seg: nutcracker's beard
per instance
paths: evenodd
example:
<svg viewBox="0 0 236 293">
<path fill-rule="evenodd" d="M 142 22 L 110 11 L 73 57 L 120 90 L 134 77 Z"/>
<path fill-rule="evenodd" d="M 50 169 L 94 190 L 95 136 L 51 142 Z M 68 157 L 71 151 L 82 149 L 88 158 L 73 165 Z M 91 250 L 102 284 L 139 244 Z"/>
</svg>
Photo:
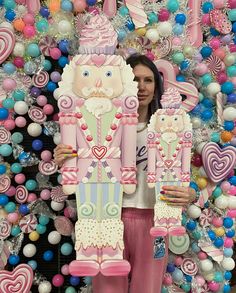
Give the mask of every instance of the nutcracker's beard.
<svg viewBox="0 0 236 293">
<path fill-rule="evenodd" d="M 112 102 L 110 99 L 106 98 L 101 98 L 93 97 L 95 98 L 90 98 L 85 101 L 85 106 L 87 110 L 91 113 L 97 118 L 98 118 L 102 115 L 106 113 L 111 111 L 112 109 Z"/>
</svg>

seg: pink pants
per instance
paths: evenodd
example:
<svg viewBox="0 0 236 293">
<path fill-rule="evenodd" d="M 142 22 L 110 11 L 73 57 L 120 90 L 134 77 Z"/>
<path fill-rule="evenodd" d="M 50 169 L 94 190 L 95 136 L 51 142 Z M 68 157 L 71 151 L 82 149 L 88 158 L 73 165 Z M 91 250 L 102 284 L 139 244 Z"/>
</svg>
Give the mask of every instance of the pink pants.
<svg viewBox="0 0 236 293">
<path fill-rule="evenodd" d="M 125 247 L 124 254 L 124 258 L 130 262 L 131 268 L 130 276 L 124 277 L 105 277 L 100 274 L 93 278 L 93 293 L 161 293 L 162 282 L 168 259 L 168 247 L 166 247 L 166 256 L 158 260 L 153 258 L 153 245 L 154 239 L 150 236 L 149 231 L 153 224 L 153 209 L 124 208 L 122 212 L 122 219 L 124 223 L 124 243 Z"/>
</svg>

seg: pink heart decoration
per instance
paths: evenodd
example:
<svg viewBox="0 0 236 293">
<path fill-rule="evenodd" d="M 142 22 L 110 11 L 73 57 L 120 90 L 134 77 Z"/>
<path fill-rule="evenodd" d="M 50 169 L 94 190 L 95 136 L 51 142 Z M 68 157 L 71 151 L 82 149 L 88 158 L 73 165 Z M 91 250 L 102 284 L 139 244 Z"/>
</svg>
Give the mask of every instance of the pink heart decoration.
<svg viewBox="0 0 236 293">
<path fill-rule="evenodd" d="M 11 53 L 14 47 L 15 43 L 15 37 L 11 30 L 9 28 L 1 27 L 0 30 L 0 64 L 2 64 L 8 57 Z"/>
<path fill-rule="evenodd" d="M 165 160 L 165 162 L 164 162 L 167 168 L 170 168 L 173 164 L 173 160 Z"/>
<path fill-rule="evenodd" d="M 203 163 L 205 170 L 205 171 L 208 176 L 214 183 L 218 183 L 227 177 L 227 176 L 231 171 L 234 167 L 236 163 L 236 150 L 233 146 L 228 146 L 222 149 L 216 143 L 210 142 L 205 145 L 202 151 L 202 155 Z"/>
<path fill-rule="evenodd" d="M 28 265 L 24 264 L 20 264 L 11 272 L 5 270 L 1 270 L 0 273 L 0 293 L 27 293 L 30 291 L 33 280 L 33 273 L 32 268 Z"/>
<path fill-rule="evenodd" d="M 107 152 L 107 148 L 104 146 L 99 146 L 101 147 L 97 146 L 93 146 L 92 148 L 92 152 L 95 157 L 99 160 L 100 160 L 104 157 Z"/>
<path fill-rule="evenodd" d="M 91 58 L 92 62 L 98 67 L 99 67 L 104 64 L 105 60 L 106 60 L 106 56 L 104 54 L 98 55 L 94 54 L 96 55 L 92 55 Z"/>
</svg>

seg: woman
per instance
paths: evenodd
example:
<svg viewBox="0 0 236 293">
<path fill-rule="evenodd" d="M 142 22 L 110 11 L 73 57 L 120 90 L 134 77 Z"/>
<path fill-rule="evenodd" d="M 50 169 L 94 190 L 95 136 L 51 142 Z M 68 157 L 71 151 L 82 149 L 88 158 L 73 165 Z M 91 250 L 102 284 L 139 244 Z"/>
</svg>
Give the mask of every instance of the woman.
<svg viewBox="0 0 236 293">
<path fill-rule="evenodd" d="M 135 193 L 130 195 L 124 194 L 123 201 L 122 218 L 124 225 L 124 258 L 128 260 L 131 266 L 131 271 L 129 276 L 123 277 L 106 277 L 100 274 L 93 278 L 93 293 L 160 293 L 163 279 L 168 259 L 168 247 L 166 247 L 164 256 L 154 259 L 153 252 L 154 239 L 149 232 L 153 224 L 153 210 L 155 202 L 155 194 L 154 189 L 149 189 L 146 182 L 147 158 L 146 135 L 147 137 L 147 125 L 151 116 L 160 106 L 160 98 L 163 92 L 163 85 L 161 76 L 153 62 L 143 55 L 132 55 L 127 59 L 127 63 L 133 68 L 135 79 L 138 83 L 138 91 L 139 109 L 138 107 L 139 121 L 137 131 L 137 176 L 138 184 Z M 195 191 L 191 188 L 172 186 L 165 186 L 163 189 L 168 202 L 175 205 L 185 206 L 195 200 Z M 55 148 L 54 155 L 56 163 L 61 166 L 66 158 L 73 157 L 73 153 L 72 148 L 64 145 L 59 145 Z"/>
</svg>

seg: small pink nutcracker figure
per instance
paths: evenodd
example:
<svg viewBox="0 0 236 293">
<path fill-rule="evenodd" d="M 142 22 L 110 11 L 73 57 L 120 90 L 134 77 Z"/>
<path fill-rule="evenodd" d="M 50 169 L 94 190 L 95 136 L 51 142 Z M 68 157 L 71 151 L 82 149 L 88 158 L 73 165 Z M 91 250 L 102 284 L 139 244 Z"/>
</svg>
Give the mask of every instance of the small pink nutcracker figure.
<svg viewBox="0 0 236 293">
<path fill-rule="evenodd" d="M 182 215 L 182 207 L 174 206 L 169 206 L 165 201 L 161 200 L 162 196 L 162 186 L 172 185 L 189 187 L 190 177 L 190 165 L 191 157 L 192 135 L 192 127 L 189 116 L 181 106 L 182 98 L 178 91 L 173 88 L 169 88 L 163 93 L 161 100 L 162 109 L 158 109 L 152 116 L 148 128 L 148 177 L 147 175 L 148 186 L 151 188 L 155 187 L 156 201 L 154 209 L 154 227 L 151 228 L 150 233 L 154 237 L 167 235 L 178 236 L 185 234 L 187 230 L 181 225 Z"/>
<path fill-rule="evenodd" d="M 100 272 L 105 276 L 126 275 L 130 272 L 130 265 L 123 257 L 123 223 L 121 219 L 121 212 L 123 192 L 134 193 L 136 186 L 136 136 L 138 99 L 137 98 L 137 83 L 133 81 L 134 75 L 131 68 L 121 56 L 113 55 L 117 42 L 117 35 L 108 19 L 103 15 L 97 15 L 92 17 L 83 29 L 80 38 L 80 54 L 75 56 L 65 68 L 58 88 L 55 94 L 58 99 L 62 143 L 73 146 L 75 157 L 66 161 L 62 168 L 62 183 L 64 192 L 68 194 L 76 193 L 77 209 L 78 220 L 75 225 L 75 240 L 76 259 L 69 264 L 70 274 L 80 276 L 94 276 Z"/>
</svg>

